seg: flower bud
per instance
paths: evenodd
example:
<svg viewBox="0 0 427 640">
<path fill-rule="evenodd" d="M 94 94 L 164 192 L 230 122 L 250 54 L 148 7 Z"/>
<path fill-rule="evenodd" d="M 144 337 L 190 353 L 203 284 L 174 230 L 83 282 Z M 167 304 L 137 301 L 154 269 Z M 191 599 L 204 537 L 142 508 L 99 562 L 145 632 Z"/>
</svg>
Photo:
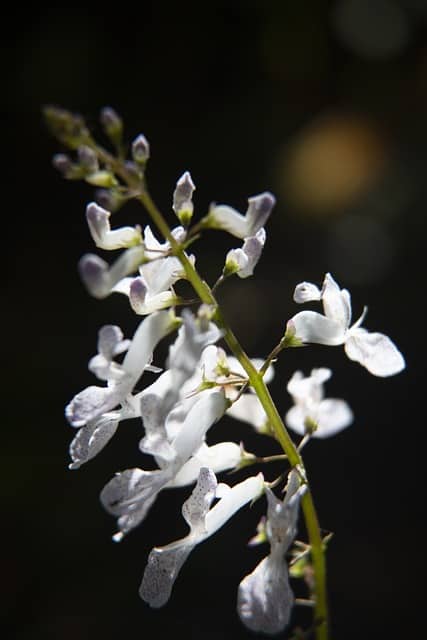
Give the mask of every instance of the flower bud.
<svg viewBox="0 0 427 640">
<path fill-rule="evenodd" d="M 55 169 L 59 171 L 64 177 L 68 177 L 73 168 L 72 160 L 66 154 L 58 153 L 53 156 L 52 163 Z"/>
<path fill-rule="evenodd" d="M 147 140 L 143 134 L 139 134 L 132 143 L 132 156 L 135 162 L 140 165 L 144 165 L 147 161 L 150 155 L 150 149 L 149 144 Z"/>
<path fill-rule="evenodd" d="M 61 142 L 71 149 L 76 149 L 87 141 L 90 134 L 83 119 L 80 115 L 72 113 L 64 109 L 49 105 L 45 107 L 43 113 L 48 126 L 54 136 Z"/>
<path fill-rule="evenodd" d="M 118 140 L 121 136 L 123 131 L 123 123 L 120 117 L 113 108 L 107 106 L 102 109 L 100 115 L 100 120 L 103 127 L 107 135 L 114 141 Z"/>
<path fill-rule="evenodd" d="M 83 170 L 88 174 L 92 174 L 98 171 L 99 167 L 97 155 L 96 155 L 95 151 L 86 145 L 81 145 L 77 151 L 79 163 Z"/>
</svg>

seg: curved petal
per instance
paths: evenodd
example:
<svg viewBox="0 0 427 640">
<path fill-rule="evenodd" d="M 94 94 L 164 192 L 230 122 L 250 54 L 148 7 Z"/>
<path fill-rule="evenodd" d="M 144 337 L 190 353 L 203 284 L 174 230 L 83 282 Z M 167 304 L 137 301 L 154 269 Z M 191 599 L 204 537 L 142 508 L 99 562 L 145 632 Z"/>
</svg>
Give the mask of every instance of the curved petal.
<svg viewBox="0 0 427 640">
<path fill-rule="evenodd" d="M 206 517 L 206 536 L 209 536 L 216 532 L 221 526 L 241 508 L 258 497 L 264 489 L 264 478 L 262 472 L 256 476 L 250 477 L 231 488 L 208 513 Z"/>
<path fill-rule="evenodd" d="M 66 407 L 65 412 L 68 422 L 74 427 L 82 427 L 90 421 L 105 413 L 114 409 L 125 397 L 132 390 L 133 383 L 128 375 L 120 382 L 107 387 L 90 386 L 85 389 L 76 395 Z"/>
<path fill-rule="evenodd" d="M 321 297 L 321 292 L 318 287 L 314 284 L 309 282 L 304 281 L 296 286 L 295 291 L 294 289 L 293 299 L 296 303 L 301 304 L 308 302 L 315 301 L 320 301 Z"/>
<path fill-rule="evenodd" d="M 328 272 L 325 276 L 321 295 L 324 311 L 327 317 L 341 325 L 344 329 L 348 329 L 351 321 L 351 305 L 350 296 L 347 290 L 341 290 L 338 285 Z"/>
<path fill-rule="evenodd" d="M 304 436 L 306 432 L 305 424 L 306 414 L 305 410 L 300 406 L 296 405 L 291 408 L 287 413 L 285 418 L 285 422 L 288 427 L 299 435 Z"/>
<path fill-rule="evenodd" d="M 117 429 L 120 418 L 120 412 L 112 412 L 106 414 L 95 420 L 90 422 L 79 430 L 76 436 L 71 443 L 69 450 L 72 462 L 68 467 L 73 470 L 77 469 L 83 464 L 95 457 L 106 445 L 114 435 Z"/>
<path fill-rule="evenodd" d="M 203 445 L 183 466 L 173 479 L 167 486 L 168 488 L 184 486 L 195 482 L 202 467 L 209 467 L 213 472 L 218 473 L 226 470 L 235 468 L 241 460 L 241 451 L 240 446 L 232 442 L 223 442 L 211 446 Z"/>
<path fill-rule="evenodd" d="M 187 538 L 162 548 L 155 548 L 150 552 L 139 591 L 139 596 L 153 608 L 159 608 L 165 605 L 169 599 L 176 579 L 184 563 L 198 542 Z"/>
<path fill-rule="evenodd" d="M 283 631 L 288 624 L 294 603 L 294 597 L 289 582 L 288 571 L 285 561 L 268 555 L 257 566 L 254 571 L 245 577 L 239 585 L 237 609 L 240 618 L 244 625 L 252 631 L 270 634 L 276 634 Z"/>
<path fill-rule="evenodd" d="M 350 425 L 353 421 L 353 414 L 349 406 L 344 400 L 338 399 L 324 399 L 320 404 L 317 410 L 317 420 L 318 428 L 313 433 L 313 437 L 320 438 L 326 438 L 334 435 Z"/>
<path fill-rule="evenodd" d="M 266 233 L 263 227 L 257 231 L 256 236 L 251 236 L 246 238 L 241 250 L 246 258 L 246 264 L 242 264 L 236 274 L 241 278 L 246 278 L 252 275 L 255 268 L 261 256 L 266 238 Z"/>
<path fill-rule="evenodd" d="M 171 444 L 175 451 L 177 460 L 184 464 L 200 447 L 209 428 L 224 414 L 226 407 L 226 401 L 225 396 L 222 390 L 210 392 L 205 392 L 190 410 L 181 427 Z"/>
<path fill-rule="evenodd" d="M 345 350 L 347 355 L 350 359 L 358 362 L 364 366 L 369 372 L 376 376 L 385 377 L 397 374 L 405 368 L 406 364 L 402 355 L 390 338 L 380 333 L 372 333 L 360 328 L 352 330 L 345 343 Z"/>
<path fill-rule="evenodd" d="M 87 206 L 86 212 L 86 216 L 91 235 L 97 247 L 107 250 L 123 248 L 127 248 L 134 245 L 142 243 L 141 231 L 139 227 L 121 227 L 115 230 L 111 230 L 109 219 L 112 214 L 98 205 L 94 201 Z"/>
<path fill-rule="evenodd" d="M 296 337 L 306 343 L 314 343 L 332 346 L 343 344 L 345 339 L 345 331 L 342 325 L 319 313 L 311 311 L 302 311 L 294 316 L 289 322 L 294 326 Z"/>
</svg>

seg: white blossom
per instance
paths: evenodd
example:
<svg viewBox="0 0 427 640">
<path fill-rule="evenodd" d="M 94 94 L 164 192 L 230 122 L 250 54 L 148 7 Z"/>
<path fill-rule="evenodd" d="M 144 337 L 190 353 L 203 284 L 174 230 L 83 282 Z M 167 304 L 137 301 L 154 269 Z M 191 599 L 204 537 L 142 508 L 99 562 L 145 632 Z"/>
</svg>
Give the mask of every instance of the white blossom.
<svg viewBox="0 0 427 640">
<path fill-rule="evenodd" d="M 111 213 L 94 202 L 91 202 L 86 209 L 86 217 L 90 232 L 97 247 L 107 250 L 111 250 L 130 247 L 142 244 L 141 230 L 139 226 L 135 227 L 121 227 L 111 231 L 110 220 Z"/>
<path fill-rule="evenodd" d="M 206 226 L 213 228 L 222 229 L 241 239 L 249 238 L 255 236 L 259 230 L 263 227 L 268 219 L 275 204 L 275 199 L 273 195 L 267 192 L 248 198 L 248 208 L 245 215 L 243 215 L 230 206 L 221 204 L 212 206 L 206 219 Z"/>
<path fill-rule="evenodd" d="M 202 393 L 188 413 L 178 432 L 170 444 L 170 455 L 167 460 L 163 459 L 161 468 L 153 471 L 145 471 L 137 468 L 127 470 L 118 474 L 110 480 L 101 492 L 101 502 L 110 513 L 118 517 L 118 524 L 119 532 L 115 537 L 115 541 L 119 540 L 132 529 L 142 522 L 158 494 L 168 483 L 172 482 L 188 460 L 198 451 L 204 442 L 205 436 L 210 427 L 224 414 L 226 407 L 226 399 L 221 389 Z"/>
<path fill-rule="evenodd" d="M 239 586 L 237 607 L 239 616 L 246 627 L 255 632 L 274 634 L 281 632 L 288 625 L 294 601 L 294 597 L 289 582 L 289 577 L 285 554 L 290 546 L 296 534 L 296 529 L 300 499 L 306 489 L 305 484 L 301 486 L 297 471 L 292 470 L 289 475 L 286 495 L 283 501 L 277 499 L 270 489 L 266 489 L 268 504 L 267 519 L 265 527 L 270 547 L 270 554 L 261 561 L 253 571 L 243 579 Z"/>
<path fill-rule="evenodd" d="M 305 378 L 300 371 L 295 372 L 287 385 L 287 389 L 294 401 L 294 405 L 286 414 L 286 425 L 299 434 L 312 433 L 313 437 L 324 438 L 334 435 L 351 424 L 353 420 L 353 414 L 347 403 L 343 399 L 324 398 L 323 383 L 331 377 L 332 373 L 330 369 L 324 368 L 311 370 L 311 375 Z"/>
<path fill-rule="evenodd" d="M 150 553 L 139 592 L 142 599 L 148 603 L 151 607 L 158 608 L 165 605 L 169 598 L 176 579 L 185 561 L 196 546 L 212 535 L 220 528 L 241 508 L 258 497 L 264 489 L 264 479 L 262 474 L 247 479 L 231 488 L 227 485 L 223 484 L 218 485 L 215 475 L 210 468 L 201 468 L 197 484 L 188 500 L 184 504 L 182 510 L 183 516 L 190 528 L 190 533 L 185 537 L 164 547 L 154 548 Z M 212 503 L 215 497 L 220 499 L 211 509 Z"/>
<path fill-rule="evenodd" d="M 229 251 L 226 257 L 225 269 L 225 273 L 235 273 L 241 278 L 246 278 L 252 275 L 255 267 L 260 259 L 266 238 L 265 228 L 261 227 L 254 236 L 247 237 L 244 242 L 242 248 L 233 249 Z"/>
<path fill-rule="evenodd" d="M 107 350 L 97 356 L 98 360 L 94 370 L 100 372 L 102 378 L 108 382 L 106 387 L 90 386 L 76 395 L 66 408 L 66 416 L 72 427 L 80 427 L 123 404 L 127 399 L 144 370 L 151 363 L 153 351 L 160 340 L 176 327 L 177 319 L 167 311 L 161 311 L 148 317 L 141 322 L 131 341 L 121 365 L 108 360 L 113 355 L 114 347 L 107 357 Z M 117 348 L 121 341 L 115 343 Z M 93 367 L 94 359 L 90 359 Z M 98 364 L 103 361 L 102 367 Z M 116 334 L 116 340 L 120 337 Z M 110 345 L 114 344 L 113 340 Z"/>
<path fill-rule="evenodd" d="M 80 275 L 89 293 L 96 298 L 101 299 L 106 297 L 116 290 L 117 285 L 131 273 L 135 273 L 144 259 L 144 250 L 142 246 L 136 246 L 130 248 L 123 252 L 111 266 L 104 260 L 95 254 L 86 254 L 79 260 L 78 267 Z"/>
<path fill-rule="evenodd" d="M 144 231 L 145 262 L 139 266 L 139 276 L 132 278 L 124 278 L 115 284 L 114 291 L 127 295 L 134 311 L 139 315 L 147 315 L 155 311 L 172 306 L 177 303 L 177 298 L 171 288 L 178 280 L 186 277 L 185 272 L 178 258 L 168 255 L 170 248 L 169 242 L 161 243 L 157 241 L 148 225 Z M 185 234 L 183 227 L 178 227 L 171 232 L 178 241 L 184 240 Z M 189 256 L 189 260 L 194 264 L 194 256 Z"/>
<path fill-rule="evenodd" d="M 386 336 L 380 333 L 369 332 L 360 326 L 365 316 L 365 311 L 357 322 L 350 326 L 351 320 L 351 303 L 349 291 L 340 288 L 331 275 L 326 273 L 321 292 L 314 284 L 304 282 L 297 285 L 294 295 L 294 300 L 298 303 L 321 300 L 323 304 L 324 315 L 311 311 L 304 311 L 295 315 L 289 322 L 297 337 L 304 343 L 316 343 L 326 345 L 344 345 L 345 352 L 350 359 L 358 362 L 374 375 L 382 377 L 390 376 L 398 373 L 405 368 L 404 358 L 392 341 Z"/>
</svg>

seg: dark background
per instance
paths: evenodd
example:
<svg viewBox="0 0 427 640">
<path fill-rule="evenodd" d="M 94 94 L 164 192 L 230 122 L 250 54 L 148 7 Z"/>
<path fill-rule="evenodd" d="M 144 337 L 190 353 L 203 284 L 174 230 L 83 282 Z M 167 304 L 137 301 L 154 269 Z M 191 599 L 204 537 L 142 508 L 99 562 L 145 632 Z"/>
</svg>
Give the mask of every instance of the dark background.
<svg viewBox="0 0 427 640">
<path fill-rule="evenodd" d="M 424 276 L 427 134 L 427 3 L 423 0 L 347 0 L 308 2 L 138 3 L 138 12 L 125 5 L 18 11 L 3 19 L 2 181 L 3 331 L 3 549 L 1 600 L 7 636 L 19 640 L 134 637 L 249 638 L 235 614 L 236 586 L 267 550 L 246 548 L 265 505 L 258 503 L 194 551 L 178 578 L 170 603 L 160 611 L 150 611 L 137 594 L 148 551 L 186 533 L 179 509 L 188 491 L 163 492 L 145 524 L 118 545 L 110 542 L 115 524 L 98 503 L 98 492 L 116 470 L 147 463 L 136 449 L 141 426 L 126 423 L 103 453 L 76 473 L 68 471 L 68 445 L 74 434 L 64 420 L 63 407 L 77 391 L 94 382 L 86 363 L 95 352 L 96 333 L 101 324 L 118 323 L 130 336 L 137 322 L 123 298 L 113 296 L 99 303 L 88 297 L 75 270 L 80 255 L 94 249 L 84 219 L 85 204 L 94 197 L 89 185 L 64 182 L 51 166 L 51 155 L 61 149 L 43 126 L 41 106 L 53 103 L 84 114 L 96 132 L 100 108 L 110 104 L 123 115 L 130 140 L 143 131 L 153 148 L 147 176 L 154 198 L 175 225 L 170 209 L 174 182 L 188 168 L 196 184 L 196 215 L 203 215 L 213 199 L 245 210 L 247 197 L 268 189 L 279 198 L 268 225 L 266 251 L 253 279 L 228 282 L 219 294 L 228 318 L 250 355 L 266 355 L 281 336 L 285 323 L 299 308 L 291 301 L 294 285 L 304 279 L 320 283 L 326 270 L 351 291 L 355 319 L 368 304 L 367 328 L 389 334 L 407 357 L 407 371 L 388 380 L 376 378 L 345 358 L 343 350 L 315 346 L 282 354 L 271 389 L 282 414 L 290 407 L 285 385 L 294 370 L 328 365 L 335 370 L 326 393 L 347 399 L 355 412 L 355 425 L 330 440 L 312 442 L 304 455 L 323 528 L 334 533 L 328 553 L 329 591 L 333 638 L 421 637 L 425 633 L 424 468 Z M 234 240 L 218 232 L 195 246 L 199 267 L 213 283 Z M 226 420 L 212 430 L 211 442 L 229 437 L 265 454 L 278 452 L 274 444 L 242 425 Z M 148 222 L 144 213 L 131 204 L 116 218 L 121 224 Z M 305 623 L 305 611 L 296 608 L 292 625 Z M 161 366 L 165 347 L 154 360 Z"/>
</svg>

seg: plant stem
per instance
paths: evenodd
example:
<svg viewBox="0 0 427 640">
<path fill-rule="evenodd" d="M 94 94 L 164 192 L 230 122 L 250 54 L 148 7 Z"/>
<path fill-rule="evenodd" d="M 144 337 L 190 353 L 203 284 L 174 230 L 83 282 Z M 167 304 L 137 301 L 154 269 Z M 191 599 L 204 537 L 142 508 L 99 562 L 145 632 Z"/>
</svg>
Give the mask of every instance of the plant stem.
<svg viewBox="0 0 427 640">
<path fill-rule="evenodd" d="M 249 380 L 263 407 L 272 426 L 275 436 L 287 457 L 291 466 L 299 469 L 307 486 L 307 490 L 303 496 L 301 502 L 310 543 L 314 574 L 315 616 L 316 640 L 328 640 L 328 617 L 326 587 L 326 571 L 324 553 L 321 534 L 317 516 L 310 488 L 308 484 L 302 459 L 287 431 L 263 379 L 263 371 L 259 372 L 253 365 L 226 321 L 210 288 L 206 282 L 202 280 L 186 255 L 184 250 L 171 233 L 168 225 L 147 191 L 143 190 L 138 198 L 146 209 L 154 223 L 162 234 L 169 242 L 173 253 L 180 261 L 185 271 L 187 278 L 202 302 L 215 307 L 214 315 L 217 325 L 224 330 L 224 339 L 248 375 Z"/>
</svg>

